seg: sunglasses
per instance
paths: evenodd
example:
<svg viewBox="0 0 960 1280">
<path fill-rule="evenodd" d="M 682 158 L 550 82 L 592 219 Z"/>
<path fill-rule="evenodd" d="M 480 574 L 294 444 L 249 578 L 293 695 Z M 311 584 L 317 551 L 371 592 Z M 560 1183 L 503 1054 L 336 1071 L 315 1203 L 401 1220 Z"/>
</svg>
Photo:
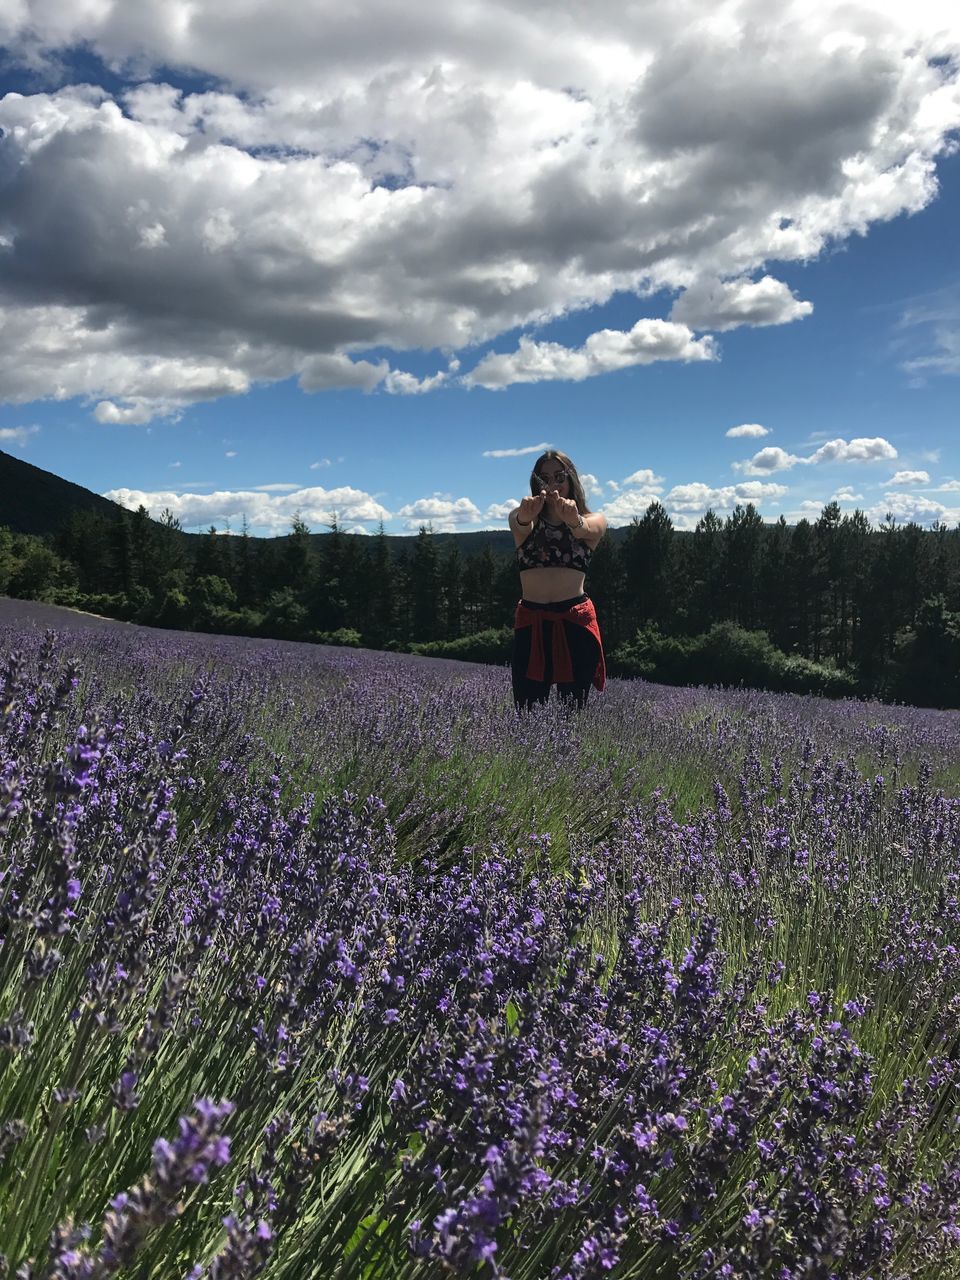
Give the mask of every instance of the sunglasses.
<svg viewBox="0 0 960 1280">
<path fill-rule="evenodd" d="M 563 484 L 569 478 L 569 474 L 565 470 L 560 469 L 552 476 L 545 476 L 534 472 L 532 478 L 535 483 L 539 483 L 542 487 L 546 487 Z"/>
</svg>

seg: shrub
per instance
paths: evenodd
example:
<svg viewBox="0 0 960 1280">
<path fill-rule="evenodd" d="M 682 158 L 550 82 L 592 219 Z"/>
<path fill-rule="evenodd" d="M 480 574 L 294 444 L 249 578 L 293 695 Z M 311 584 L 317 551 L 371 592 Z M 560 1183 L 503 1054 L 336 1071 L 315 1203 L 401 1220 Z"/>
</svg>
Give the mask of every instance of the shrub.
<svg viewBox="0 0 960 1280">
<path fill-rule="evenodd" d="M 491 628 L 453 640 L 424 642 L 410 645 L 410 652 L 429 657 L 442 657 L 480 663 L 497 664 L 510 662 L 513 631 L 510 627 L 496 629 Z"/>
<path fill-rule="evenodd" d="M 361 634 L 354 628 L 342 627 L 332 631 L 318 631 L 310 633 L 309 639 L 314 643 L 342 647 L 350 647 L 357 648 L 361 647 Z"/>
<path fill-rule="evenodd" d="M 854 696 L 858 691 L 858 681 L 851 673 L 820 665 L 799 656 L 785 654 L 774 645 L 764 631 L 749 631 L 730 622 L 719 622 L 697 637 L 665 637 L 654 626 L 641 629 L 633 638 L 612 652 L 607 663 L 611 675 L 641 678 L 668 684 L 742 685 L 776 691 L 822 694 L 832 696 Z"/>
</svg>

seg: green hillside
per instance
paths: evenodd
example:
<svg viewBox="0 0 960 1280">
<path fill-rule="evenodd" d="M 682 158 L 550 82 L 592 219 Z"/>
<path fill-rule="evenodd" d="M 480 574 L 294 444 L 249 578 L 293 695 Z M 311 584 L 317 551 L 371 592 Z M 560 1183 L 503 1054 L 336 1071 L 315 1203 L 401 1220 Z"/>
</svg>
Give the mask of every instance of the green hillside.
<svg viewBox="0 0 960 1280">
<path fill-rule="evenodd" d="M 91 491 L 0 450 L 0 526 L 6 526 L 15 532 L 41 535 L 58 531 L 74 511 L 94 511 L 110 517 L 118 510 L 116 504 Z"/>
</svg>

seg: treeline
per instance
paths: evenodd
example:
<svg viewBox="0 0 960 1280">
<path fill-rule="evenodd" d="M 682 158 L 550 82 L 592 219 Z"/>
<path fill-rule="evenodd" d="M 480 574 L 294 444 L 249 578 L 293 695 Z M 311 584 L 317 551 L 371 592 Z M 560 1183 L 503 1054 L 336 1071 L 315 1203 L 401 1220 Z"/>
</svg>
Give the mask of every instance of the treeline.
<svg viewBox="0 0 960 1280">
<path fill-rule="evenodd" d="M 692 532 L 676 532 L 664 507 L 655 502 L 616 539 L 604 538 L 594 555 L 586 587 L 597 605 L 611 672 L 679 683 L 742 683 L 766 687 L 879 696 L 932 706 L 960 707 L 960 529 L 887 521 L 875 529 L 861 511 L 845 514 L 832 502 L 815 521 L 765 523 L 752 505 L 739 506 L 724 520 L 709 510 Z M 440 548 L 426 528 L 396 550 L 396 539 L 345 534 L 336 524 L 318 539 L 298 517 L 286 538 L 266 540 L 216 531 L 188 539 L 168 511 L 155 522 L 142 507 L 137 512 L 74 513 L 57 535 L 43 539 L 0 531 L 0 593 L 50 601 L 156 626 L 425 652 L 488 661 L 506 660 L 519 580 L 512 555 L 490 549 L 465 557 L 453 541 Z"/>
</svg>

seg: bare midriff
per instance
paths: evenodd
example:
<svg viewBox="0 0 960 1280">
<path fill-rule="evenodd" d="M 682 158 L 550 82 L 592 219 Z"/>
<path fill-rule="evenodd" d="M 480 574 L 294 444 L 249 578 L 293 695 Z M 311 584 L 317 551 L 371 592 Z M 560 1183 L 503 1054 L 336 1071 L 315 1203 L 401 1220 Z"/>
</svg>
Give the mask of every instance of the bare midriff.
<svg viewBox="0 0 960 1280">
<path fill-rule="evenodd" d="M 554 567 L 539 567 L 520 571 L 521 590 L 524 599 L 543 604 L 566 600 L 583 594 L 585 576 L 583 571 L 570 568 Z"/>
</svg>

